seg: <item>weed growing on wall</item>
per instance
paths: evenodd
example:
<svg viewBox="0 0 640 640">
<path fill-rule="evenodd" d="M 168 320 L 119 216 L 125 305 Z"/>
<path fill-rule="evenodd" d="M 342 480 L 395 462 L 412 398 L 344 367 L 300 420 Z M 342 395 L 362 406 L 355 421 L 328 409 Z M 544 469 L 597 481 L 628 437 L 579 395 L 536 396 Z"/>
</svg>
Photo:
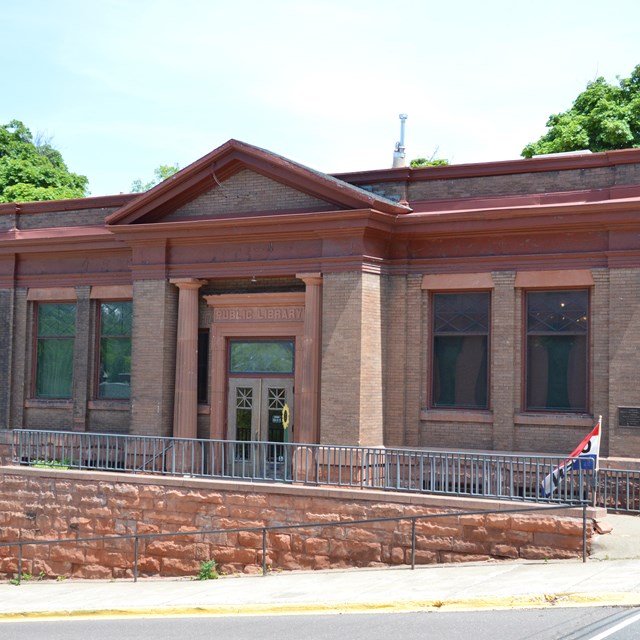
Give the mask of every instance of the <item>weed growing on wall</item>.
<svg viewBox="0 0 640 640">
<path fill-rule="evenodd" d="M 216 564 L 215 560 L 210 560 L 201 562 L 199 570 L 195 580 L 206 580 L 217 579 L 219 575 L 216 569 Z"/>
</svg>

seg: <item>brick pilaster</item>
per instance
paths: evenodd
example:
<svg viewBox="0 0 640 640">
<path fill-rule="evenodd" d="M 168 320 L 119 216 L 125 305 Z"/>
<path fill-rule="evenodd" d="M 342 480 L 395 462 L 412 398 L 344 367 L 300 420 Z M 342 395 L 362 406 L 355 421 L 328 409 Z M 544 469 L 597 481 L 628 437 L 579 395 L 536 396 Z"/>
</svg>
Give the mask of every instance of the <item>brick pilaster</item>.
<svg viewBox="0 0 640 640">
<path fill-rule="evenodd" d="M 87 404 L 93 385 L 93 376 L 89 366 L 89 355 L 92 351 L 91 311 L 89 286 L 77 286 L 76 291 L 76 331 L 74 347 L 73 368 L 73 385 L 72 389 L 73 407 L 73 423 L 72 427 L 74 431 L 87 431 Z"/>
<path fill-rule="evenodd" d="M 176 367 L 173 430 L 173 437 L 197 439 L 197 379 L 198 351 L 198 290 L 206 281 L 189 278 L 171 279 L 172 284 L 176 285 L 179 290 L 176 353 Z"/>
<path fill-rule="evenodd" d="M 167 280 L 135 280 L 133 288 L 132 388 L 131 393 L 132 418 L 131 427 L 131 434 L 172 436 L 174 393 L 177 314 L 177 291 Z"/>
<path fill-rule="evenodd" d="M 321 443 L 362 445 L 381 445 L 383 441 L 381 296 L 379 275 L 352 272 L 325 275 L 323 289 L 323 322 L 321 424 Z"/>
<path fill-rule="evenodd" d="M 0 351 L 3 355 L 0 359 L 0 429 L 7 428 L 9 424 L 12 377 L 13 328 L 14 318 L 14 289 L 0 289 Z"/>
<path fill-rule="evenodd" d="M 515 272 L 504 272 L 492 273 L 495 288 L 492 301 L 491 362 L 490 374 L 491 382 L 491 407 L 493 411 L 493 426 L 492 445 L 493 449 L 510 451 L 514 449 L 514 407 L 520 406 L 520 376 L 516 373 L 520 371 L 518 354 L 520 350 L 521 338 L 521 314 L 516 299 Z"/>
</svg>

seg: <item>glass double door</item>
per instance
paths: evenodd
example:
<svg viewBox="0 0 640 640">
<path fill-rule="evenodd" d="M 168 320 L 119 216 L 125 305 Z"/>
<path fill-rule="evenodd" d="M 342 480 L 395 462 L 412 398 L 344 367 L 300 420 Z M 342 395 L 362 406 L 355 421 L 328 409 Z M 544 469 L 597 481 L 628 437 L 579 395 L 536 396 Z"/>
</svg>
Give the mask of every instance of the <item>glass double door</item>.
<svg viewBox="0 0 640 640">
<path fill-rule="evenodd" d="M 284 461 L 284 447 L 277 444 L 291 440 L 293 408 L 293 379 L 267 377 L 255 378 L 243 377 L 241 378 L 229 378 L 228 407 L 228 433 L 230 439 L 239 441 L 235 454 L 238 459 L 278 463 Z M 242 442 L 255 442 L 266 443 L 259 445 L 241 445 Z"/>
</svg>

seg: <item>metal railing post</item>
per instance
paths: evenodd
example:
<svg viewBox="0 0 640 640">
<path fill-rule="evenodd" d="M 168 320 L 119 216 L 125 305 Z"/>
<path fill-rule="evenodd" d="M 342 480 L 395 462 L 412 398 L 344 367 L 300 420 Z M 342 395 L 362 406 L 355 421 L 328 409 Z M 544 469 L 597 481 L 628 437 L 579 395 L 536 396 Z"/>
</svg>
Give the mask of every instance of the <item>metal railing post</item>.
<svg viewBox="0 0 640 640">
<path fill-rule="evenodd" d="M 415 568 L 415 562 L 416 542 L 416 538 L 415 534 L 416 528 L 416 520 L 414 517 L 412 520 L 411 547 L 411 569 L 414 570 Z"/>
<path fill-rule="evenodd" d="M 139 546 L 139 539 L 137 534 L 134 539 L 134 582 L 137 582 L 138 578 L 138 568 Z"/>
<path fill-rule="evenodd" d="M 267 576 L 267 572 L 266 549 L 266 535 L 267 531 L 266 527 L 263 527 L 262 532 L 262 556 L 263 554 L 262 563 L 263 576 Z"/>
<path fill-rule="evenodd" d="M 18 548 L 19 546 L 18 557 L 18 570 L 17 581 L 18 585 L 21 584 L 22 570 L 22 565 L 23 547 L 22 543 L 19 543 Z"/>
<path fill-rule="evenodd" d="M 582 517 L 583 521 L 582 542 L 582 560 L 585 564 L 587 560 L 587 506 L 586 502 L 583 506 L 583 510 Z"/>
</svg>

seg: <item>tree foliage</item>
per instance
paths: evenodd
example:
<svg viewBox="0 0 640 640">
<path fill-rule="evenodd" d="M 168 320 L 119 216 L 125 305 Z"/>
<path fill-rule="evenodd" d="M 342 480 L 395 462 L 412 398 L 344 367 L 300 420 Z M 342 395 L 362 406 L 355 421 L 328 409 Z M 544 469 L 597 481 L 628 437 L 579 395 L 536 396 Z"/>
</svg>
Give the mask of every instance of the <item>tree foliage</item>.
<svg viewBox="0 0 640 640">
<path fill-rule="evenodd" d="M 417 168 L 435 166 L 446 166 L 450 163 L 447 159 L 439 159 L 419 157 L 411 160 L 410 165 L 411 168 Z"/>
<path fill-rule="evenodd" d="M 154 178 L 150 181 L 144 184 L 139 178 L 132 183 L 131 192 L 134 193 L 139 193 L 147 191 L 168 178 L 172 176 L 180 170 L 178 163 L 173 165 L 161 165 L 154 170 Z"/>
<path fill-rule="evenodd" d="M 88 182 L 87 177 L 70 172 L 64 162 L 60 152 L 53 148 L 49 141 L 37 136 L 35 140 L 30 130 L 21 121 L 14 120 L 0 127 L 0 202 L 34 201 L 86 197 Z"/>
<path fill-rule="evenodd" d="M 523 150 L 521 156 L 528 158 L 537 155 L 569 151 L 590 150 L 595 152 L 619 149 L 640 147 L 640 64 L 632 72 L 630 77 L 623 79 L 617 78 L 618 84 L 609 84 L 602 76 L 588 84 L 586 88 L 575 100 L 572 107 L 565 112 L 551 115 L 547 122 L 548 132 L 536 142 L 528 144 Z"/>
<path fill-rule="evenodd" d="M 439 150 L 439 145 L 434 150 L 430 157 L 420 157 L 410 160 L 410 167 L 413 168 L 429 167 L 438 166 L 445 166 L 449 165 L 449 161 L 446 159 L 435 158 L 438 154 Z"/>
</svg>

